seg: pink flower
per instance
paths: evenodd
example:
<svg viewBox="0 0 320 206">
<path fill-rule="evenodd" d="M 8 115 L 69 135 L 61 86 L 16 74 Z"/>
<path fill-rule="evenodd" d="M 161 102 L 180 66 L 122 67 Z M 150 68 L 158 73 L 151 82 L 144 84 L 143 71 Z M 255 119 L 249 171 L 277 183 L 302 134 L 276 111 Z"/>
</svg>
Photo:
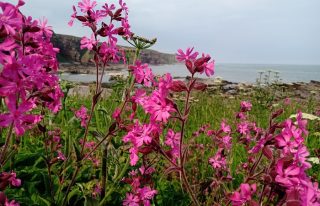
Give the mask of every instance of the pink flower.
<svg viewBox="0 0 320 206">
<path fill-rule="evenodd" d="M 290 128 L 285 128 L 281 133 L 281 134 L 275 137 L 276 142 L 278 147 L 282 149 L 284 154 L 293 153 L 295 153 L 297 148 L 299 145 L 300 138 L 301 134 L 301 130 L 297 129 L 294 126 Z"/>
<path fill-rule="evenodd" d="M 102 57 L 103 61 L 104 62 L 109 61 L 118 62 L 120 60 L 119 51 L 117 45 L 113 42 L 112 44 L 108 44 L 105 42 L 103 42 L 99 48 L 99 55 Z"/>
<path fill-rule="evenodd" d="M 208 77 L 213 75 L 214 73 L 214 67 L 215 61 L 212 61 L 208 63 L 205 67 L 205 72 Z"/>
<path fill-rule="evenodd" d="M 227 149 L 230 149 L 232 144 L 232 137 L 228 135 L 223 137 L 222 136 L 222 141 Z"/>
<path fill-rule="evenodd" d="M 152 136 L 151 133 L 155 130 L 154 125 L 150 124 L 148 124 L 140 125 L 138 121 L 137 121 L 132 129 L 128 134 L 123 137 L 123 141 L 126 142 L 132 142 L 135 147 L 140 147 L 144 144 L 150 144 L 152 140 Z"/>
<path fill-rule="evenodd" d="M 173 81 L 173 79 L 170 73 L 166 73 L 166 74 L 159 78 L 158 83 L 158 89 L 160 94 L 162 94 L 162 96 L 167 96 L 169 93 L 169 89 L 171 88 Z"/>
<path fill-rule="evenodd" d="M 151 69 L 148 66 L 148 64 L 141 64 L 140 60 L 135 63 L 135 66 L 130 66 L 130 70 L 131 68 L 136 82 L 144 85 L 148 87 L 150 87 L 154 78 L 154 76 Z"/>
<path fill-rule="evenodd" d="M 211 76 L 214 74 L 214 65 L 215 61 L 213 59 L 213 61 L 206 63 L 203 64 L 203 67 L 204 69 L 201 73 L 200 71 L 201 75 L 204 71 L 206 75 L 206 76 L 210 77 Z"/>
<path fill-rule="evenodd" d="M 320 190 L 318 187 L 318 182 L 314 182 L 314 183 L 309 180 L 305 180 L 307 181 L 302 185 L 304 186 L 300 193 L 301 197 L 300 196 L 301 201 L 300 204 L 304 206 L 306 205 L 307 206 L 320 206 Z"/>
<path fill-rule="evenodd" d="M 116 108 L 112 115 L 112 119 L 113 118 L 117 120 L 120 118 L 121 112 L 120 108 Z"/>
<path fill-rule="evenodd" d="M 285 98 L 284 101 L 284 105 L 290 105 L 291 103 L 291 99 L 289 98 Z"/>
<path fill-rule="evenodd" d="M 54 136 L 53 139 L 54 142 L 59 143 L 60 141 L 60 137 L 58 136 Z"/>
<path fill-rule="evenodd" d="M 182 62 L 188 60 L 195 60 L 197 57 L 199 53 L 197 52 L 193 52 L 193 48 L 194 50 L 193 46 L 192 48 L 187 48 L 185 53 L 182 49 L 179 49 L 177 54 L 176 55 L 176 59 L 180 62 Z"/>
<path fill-rule="evenodd" d="M 117 42 L 117 38 L 114 36 L 118 34 L 118 29 L 113 26 L 115 25 L 111 23 L 108 25 L 104 25 L 103 28 L 103 32 L 100 34 L 104 37 L 108 37 L 109 43 L 111 44 L 115 44 Z"/>
<path fill-rule="evenodd" d="M 82 38 L 80 44 L 81 42 L 81 44 L 80 48 L 82 49 L 87 48 L 88 50 L 92 50 L 95 45 L 96 47 L 97 41 L 96 42 L 95 38 L 94 34 L 92 34 L 90 39 L 86 37 L 84 37 Z"/>
<path fill-rule="evenodd" d="M 47 19 L 43 18 L 43 19 L 39 21 L 39 26 L 42 32 L 45 36 L 49 38 L 51 37 L 53 33 L 52 28 L 51 26 L 47 26 Z"/>
<path fill-rule="evenodd" d="M 64 154 L 59 150 L 57 151 L 58 155 L 58 159 L 63 161 L 67 159 L 66 158 Z"/>
<path fill-rule="evenodd" d="M 142 89 L 136 89 L 134 94 L 131 98 L 133 102 L 143 105 L 143 102 L 144 104 L 146 97 L 147 99 L 146 95 L 146 91 Z"/>
<path fill-rule="evenodd" d="M 93 149 L 94 148 L 96 143 L 93 141 L 86 141 L 84 147 L 88 149 Z M 80 139 L 79 142 L 82 146 L 83 143 L 83 139 Z"/>
<path fill-rule="evenodd" d="M 41 116 L 39 115 L 25 114 L 28 112 L 32 110 L 36 106 L 33 101 L 28 101 L 22 102 L 16 109 L 16 101 L 15 96 L 11 95 L 10 97 L 6 99 L 6 104 L 8 108 L 10 113 L 0 114 L 0 127 L 8 127 L 12 122 L 16 135 L 19 136 L 23 135 L 27 129 L 29 129 L 34 126 L 33 125 L 37 123 L 41 120 Z"/>
<path fill-rule="evenodd" d="M 248 202 L 248 201 L 252 200 L 252 196 L 256 191 L 256 184 L 254 184 L 250 185 L 246 183 L 242 183 L 240 186 L 240 192 L 234 192 L 230 198 L 231 202 L 232 200 L 232 205 L 237 206 L 241 206 Z"/>
<path fill-rule="evenodd" d="M 154 196 L 155 194 L 156 196 L 157 192 L 156 190 L 153 190 L 149 187 L 151 186 L 145 186 L 145 187 L 138 189 L 139 196 L 142 201 L 149 200 L 151 200 Z"/>
<path fill-rule="evenodd" d="M 81 120 L 81 125 L 82 127 L 86 127 L 87 123 L 89 117 L 87 113 L 87 109 L 86 107 L 82 105 L 80 109 L 76 111 L 75 112 L 75 116 L 79 119 Z"/>
<path fill-rule="evenodd" d="M 96 0 L 95 2 L 94 0 L 91 4 L 91 0 L 82 0 L 82 1 L 78 3 L 78 7 L 82 10 L 81 11 L 85 13 L 86 12 L 93 9 L 96 5 L 97 6 Z"/>
<path fill-rule="evenodd" d="M 294 155 L 294 157 L 297 163 L 302 165 L 302 169 L 308 169 L 312 167 L 312 166 L 307 160 L 307 158 L 310 154 L 306 146 L 302 145 L 304 146 L 300 146 L 297 151 Z"/>
<path fill-rule="evenodd" d="M 136 165 L 139 159 L 138 155 L 138 151 L 134 146 L 132 149 L 131 147 L 129 151 L 130 153 L 130 165 L 132 166 Z"/>
<path fill-rule="evenodd" d="M 101 10 L 95 10 L 97 11 L 91 10 L 90 15 L 89 14 L 91 21 L 93 21 L 95 24 L 100 21 L 105 17 L 105 13 Z M 92 24 L 92 22 L 88 21 L 86 22 L 84 22 L 81 24 L 89 26 L 89 28 Z"/>
<path fill-rule="evenodd" d="M 211 166 L 215 169 L 221 169 L 219 168 L 226 169 L 226 158 L 222 156 L 222 150 L 224 150 L 220 148 L 217 152 L 215 156 L 210 158 L 209 157 L 209 162 Z"/>
<path fill-rule="evenodd" d="M 155 172 L 156 170 L 152 167 L 145 168 L 145 166 L 141 166 L 139 169 L 140 173 L 143 175 L 149 175 Z"/>
<path fill-rule="evenodd" d="M 121 26 L 122 24 L 124 34 L 122 35 L 128 38 L 132 35 L 132 32 L 130 30 L 130 26 L 128 20 L 124 19 L 121 20 Z"/>
<path fill-rule="evenodd" d="M 14 49 L 18 46 L 15 41 L 15 40 L 11 38 L 7 38 L 1 43 L 0 44 L 0 62 L 1 64 L 5 64 L 6 63 L 11 64 L 13 63 L 12 60 L 14 52 Z"/>
<path fill-rule="evenodd" d="M 249 124 L 246 122 L 242 122 L 238 124 L 237 127 L 237 131 L 241 134 L 245 135 L 249 133 L 250 129 L 249 131 Z"/>
<path fill-rule="evenodd" d="M 22 20 L 21 16 L 15 6 L 12 5 L 7 3 L 5 4 L 1 2 L 1 6 L 3 13 L 0 14 L 0 29 L 3 28 L 7 34 L 15 35 L 16 31 L 16 30 L 20 29 L 22 24 Z"/>
<path fill-rule="evenodd" d="M 281 184 L 282 186 L 287 187 L 292 187 L 299 184 L 300 180 L 299 181 L 300 168 L 296 166 L 292 165 L 291 165 L 286 168 L 284 168 L 284 159 L 283 161 L 282 159 L 278 161 L 276 168 L 277 175 L 275 179 L 275 181 Z"/>
<path fill-rule="evenodd" d="M 6 199 L 5 204 L 4 206 L 19 206 L 21 205 L 14 200 L 11 200 L 10 203 L 8 199 Z"/>
<path fill-rule="evenodd" d="M 252 149 L 247 152 L 251 153 L 256 154 L 260 152 L 263 147 L 264 147 L 266 142 L 267 142 L 267 138 L 263 136 L 263 137 L 260 138 L 256 144 Z"/>
<path fill-rule="evenodd" d="M 131 193 L 128 193 L 127 192 L 126 197 L 123 202 L 123 206 L 139 206 L 140 204 L 139 205 L 140 200 L 138 196 Z"/>
<path fill-rule="evenodd" d="M 116 8 L 114 4 L 112 4 L 109 6 L 106 2 L 104 6 L 103 6 L 105 14 L 106 15 L 111 14 L 109 13 L 113 11 L 111 10 L 114 10 Z"/>
<path fill-rule="evenodd" d="M 74 5 L 73 8 L 73 14 L 71 15 L 71 19 L 68 23 L 69 26 L 73 26 L 73 23 L 77 15 L 76 7 Z"/>
<path fill-rule="evenodd" d="M 303 120 L 302 116 L 302 112 L 300 110 L 297 115 L 297 122 L 298 128 L 302 130 L 302 132 L 306 135 L 308 135 L 308 132 L 306 128 L 307 126 L 307 120 Z"/>
<path fill-rule="evenodd" d="M 246 101 L 242 101 L 240 107 L 241 105 L 241 111 L 244 112 L 250 111 L 252 107 L 252 104 L 250 102 Z"/>
<path fill-rule="evenodd" d="M 41 115 L 29 114 L 37 105 L 35 104 L 40 104 L 56 113 L 60 109 L 61 102 L 60 100 L 63 94 L 58 84 L 59 80 L 55 74 L 58 67 L 56 56 L 58 50 L 54 48 L 50 40 L 52 34 L 49 27 L 46 24 L 46 20 L 39 22 L 23 15 L 18 9 L 24 2 L 20 0 L 16 6 L 8 3 L 0 2 L 0 6 L 3 12 L 0 15 L 0 31 L 2 40 L 0 46 L 0 62 L 3 66 L 0 72 L 0 95 L 5 99 L 7 108 L 4 111 L 8 110 L 8 113 L 0 114 L 0 127 L 7 127 L 12 124 L 16 135 L 20 136 L 28 129 L 41 120 Z M 23 33 L 22 28 L 27 29 L 39 28 L 42 31 L 24 32 L 25 41 L 29 42 L 22 48 L 21 38 L 16 38 L 16 33 Z"/>
<path fill-rule="evenodd" d="M 169 129 L 166 136 L 165 144 L 169 146 L 171 148 L 170 152 L 174 160 L 180 156 L 179 149 L 180 145 L 181 133 L 173 133 L 175 132 L 171 129 Z"/>
<path fill-rule="evenodd" d="M 225 133 L 230 133 L 231 131 L 231 127 L 228 125 L 227 125 L 225 121 L 222 121 L 220 129 Z"/>
<path fill-rule="evenodd" d="M 171 115 L 170 113 L 176 111 L 174 110 L 172 101 L 168 99 L 163 97 L 161 93 L 158 91 L 154 91 L 149 99 L 144 102 L 144 105 L 142 105 L 146 111 L 148 113 L 151 115 L 151 119 L 157 121 L 166 123 Z"/>
<path fill-rule="evenodd" d="M 238 114 L 237 112 L 236 118 L 241 120 L 245 120 L 247 117 L 245 113 L 243 112 L 239 112 Z"/>
<path fill-rule="evenodd" d="M 128 15 L 128 8 L 126 4 L 126 3 L 121 0 L 119 0 L 119 5 L 120 5 L 122 10 L 125 11 L 125 14 Z"/>
<path fill-rule="evenodd" d="M 16 187 L 20 187 L 21 185 L 21 180 L 17 178 L 16 177 L 16 173 L 15 172 L 11 172 L 10 177 L 9 179 L 8 179 L 11 185 Z"/>
</svg>

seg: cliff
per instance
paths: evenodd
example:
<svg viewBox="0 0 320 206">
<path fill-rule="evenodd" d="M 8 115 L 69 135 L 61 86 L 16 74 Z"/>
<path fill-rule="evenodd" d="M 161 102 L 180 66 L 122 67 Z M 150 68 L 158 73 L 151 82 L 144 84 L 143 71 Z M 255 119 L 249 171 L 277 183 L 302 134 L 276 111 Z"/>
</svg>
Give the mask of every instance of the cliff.
<svg viewBox="0 0 320 206">
<path fill-rule="evenodd" d="M 82 38 L 68 35 L 56 34 L 54 34 L 52 40 L 54 46 L 60 49 L 60 53 L 58 54 L 58 58 L 60 62 L 75 63 L 73 62 L 80 63 L 87 63 L 89 60 L 91 56 L 89 52 L 89 51 L 80 49 L 80 41 L 81 39 Z M 176 63 L 175 56 L 176 55 L 172 54 L 162 53 L 154 50 L 146 49 L 148 50 L 144 50 L 141 54 L 141 58 L 142 62 L 150 64 L 171 64 Z M 123 47 L 125 50 L 129 49 L 133 49 L 132 48 L 128 47 Z"/>
</svg>

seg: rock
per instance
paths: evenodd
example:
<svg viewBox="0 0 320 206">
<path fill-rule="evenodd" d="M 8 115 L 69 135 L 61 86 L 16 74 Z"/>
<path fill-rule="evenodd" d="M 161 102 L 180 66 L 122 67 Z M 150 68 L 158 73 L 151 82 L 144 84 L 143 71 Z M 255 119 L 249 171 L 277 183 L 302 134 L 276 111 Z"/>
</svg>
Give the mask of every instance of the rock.
<svg viewBox="0 0 320 206">
<path fill-rule="evenodd" d="M 79 85 L 75 86 L 76 87 L 70 89 L 68 95 L 72 96 L 76 96 L 85 97 L 92 95 L 90 91 L 90 87 L 88 86 L 80 85 Z M 110 96 L 112 91 L 112 89 L 104 88 L 103 89 L 103 93 L 102 91 L 101 97 L 106 98 Z"/>
<path fill-rule="evenodd" d="M 233 89 L 229 90 L 226 92 L 226 94 L 231 95 L 237 95 L 238 94 L 237 90 Z"/>
<path fill-rule="evenodd" d="M 320 81 L 311 80 L 310 83 L 313 84 L 320 86 Z"/>
<path fill-rule="evenodd" d="M 224 85 L 222 88 L 222 90 L 226 92 L 232 90 L 236 90 L 237 88 L 237 84 L 226 84 L 228 85 Z"/>
</svg>

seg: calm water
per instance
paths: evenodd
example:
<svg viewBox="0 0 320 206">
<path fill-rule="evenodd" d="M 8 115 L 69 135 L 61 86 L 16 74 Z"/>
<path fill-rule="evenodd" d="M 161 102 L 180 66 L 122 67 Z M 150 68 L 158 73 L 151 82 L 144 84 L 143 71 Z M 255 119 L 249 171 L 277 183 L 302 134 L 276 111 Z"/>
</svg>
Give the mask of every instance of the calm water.
<svg viewBox="0 0 320 206">
<path fill-rule="evenodd" d="M 234 82 L 247 82 L 252 83 L 256 81 L 259 76 L 259 72 L 263 72 L 270 70 L 278 73 L 283 82 L 308 82 L 311 80 L 315 80 L 320 81 L 320 65 L 268 65 L 240 64 L 217 64 L 215 68 L 215 75 L 212 77 L 221 77 L 222 79 Z M 174 77 L 184 77 L 190 74 L 183 64 L 177 64 L 173 65 L 150 66 L 155 74 L 160 75 L 170 72 Z M 63 79 L 80 82 L 90 82 L 95 81 L 95 75 L 79 74 L 62 74 L 61 77 Z M 103 81 L 108 82 L 110 76 L 106 75 Z M 206 78 L 206 75 L 198 75 L 198 77 Z"/>
</svg>

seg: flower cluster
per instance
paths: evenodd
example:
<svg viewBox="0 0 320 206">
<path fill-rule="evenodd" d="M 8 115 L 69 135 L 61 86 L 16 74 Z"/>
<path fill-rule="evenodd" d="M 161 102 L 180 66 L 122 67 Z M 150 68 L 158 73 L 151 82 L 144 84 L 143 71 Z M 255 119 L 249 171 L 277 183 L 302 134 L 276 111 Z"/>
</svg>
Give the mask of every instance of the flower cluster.
<svg viewBox="0 0 320 206">
<path fill-rule="evenodd" d="M 21 180 L 16 177 L 16 173 L 14 172 L 6 173 L 8 172 L 4 172 L 0 173 L 0 203 L 1 205 L 10 206 L 17 206 L 21 205 L 14 200 L 9 201 L 5 194 L 1 191 L 4 191 L 8 185 L 11 185 L 13 187 L 20 187 L 21 185 Z"/>
<path fill-rule="evenodd" d="M 8 111 L 0 116 L 0 127 L 13 127 L 16 135 L 21 136 L 35 124 L 41 120 L 41 115 L 30 113 L 38 106 L 46 107 L 55 113 L 61 108 L 61 104 L 60 100 L 63 95 L 58 83 L 57 71 L 58 67 L 56 56 L 58 49 L 54 48 L 50 40 L 52 36 L 52 31 L 46 20 L 34 20 L 30 17 L 24 16 L 19 9 L 24 3 L 20 0 L 17 6 L 13 4 L 1 2 L 0 5 L 2 12 L 0 15 L 0 34 L 1 38 L 0 49 L 0 62 L 2 65 L 2 69 L 0 73 L 0 97 L 4 98 Z"/>
<path fill-rule="evenodd" d="M 75 117 L 79 119 L 81 122 L 81 126 L 85 128 L 87 126 L 89 115 L 87 113 L 87 109 L 86 107 L 82 105 L 80 109 L 75 111 Z"/>
<path fill-rule="evenodd" d="M 240 186 L 240 192 L 234 192 L 230 198 L 232 201 L 232 205 L 237 206 L 241 206 L 247 203 L 249 203 L 249 205 L 255 205 L 257 204 L 253 201 L 251 201 L 252 199 L 253 194 L 255 193 L 257 188 L 255 184 L 250 185 L 246 183 L 242 183 Z"/>
<path fill-rule="evenodd" d="M 95 149 L 96 143 L 95 141 L 86 141 L 85 143 L 83 139 L 80 139 L 79 141 L 80 145 L 84 144 L 84 150 L 85 152 L 89 152 L 93 150 L 94 147 Z M 90 161 L 90 163 L 91 161 L 94 167 L 98 167 L 100 163 L 99 159 L 95 153 L 91 153 L 93 154 L 87 155 L 85 159 Z"/>
<path fill-rule="evenodd" d="M 277 204 L 282 205 L 320 205 L 320 192 L 317 182 L 307 175 L 307 170 L 311 168 L 311 164 L 308 161 L 309 152 L 307 148 L 304 144 L 304 139 L 308 135 L 307 126 L 307 121 L 302 117 L 302 113 L 298 112 L 295 121 L 288 119 L 282 122 L 277 122 L 277 118 L 285 111 L 281 109 L 272 113 L 270 118 L 269 127 L 265 129 L 257 127 L 256 123 L 250 121 L 250 111 L 253 105 L 248 101 L 242 101 L 240 105 L 240 110 L 235 116 L 236 122 L 234 129 L 223 120 L 218 130 L 210 129 L 210 125 L 202 126 L 200 130 L 194 134 L 197 137 L 204 134 L 212 140 L 212 145 L 208 145 L 208 150 L 212 148 L 215 153 L 214 157 L 209 157 L 208 162 L 213 167 L 213 175 L 211 183 L 201 191 L 208 196 L 208 191 L 221 191 L 221 194 L 226 194 L 225 188 L 233 180 L 240 177 L 232 176 L 231 169 L 233 156 L 232 152 L 234 147 L 242 147 L 245 149 L 243 155 L 246 160 L 239 164 L 235 174 L 244 175 L 242 182 L 237 190 L 229 194 L 225 197 L 219 196 L 214 192 L 212 198 L 220 204 L 245 205 L 273 205 Z M 199 151 L 203 151 L 202 147 Z"/>
<path fill-rule="evenodd" d="M 312 182 L 306 171 L 311 168 L 311 164 L 307 160 L 309 153 L 307 148 L 304 144 L 304 139 L 308 134 L 306 127 L 307 121 L 302 118 L 302 113 L 298 112 L 295 123 L 290 118 L 281 123 L 279 123 L 274 120 L 283 113 L 283 110 L 278 110 L 272 114 L 269 128 L 265 130 L 257 127 L 255 123 L 249 121 L 249 116 L 245 113 L 251 110 L 252 106 L 250 102 L 242 101 L 240 111 L 236 116 L 240 121 L 237 125 L 236 129 L 237 139 L 238 143 L 243 144 L 248 152 L 248 161 L 242 165 L 242 168 L 248 176 L 240 186 L 239 190 L 230 195 L 230 199 L 233 205 L 244 205 L 242 204 L 257 205 L 265 201 L 269 203 L 275 202 L 290 203 L 294 203 L 298 205 L 320 205 L 320 191 L 316 182 Z M 214 141 L 218 142 L 219 149 L 215 157 L 209 159 L 209 163 L 217 170 L 221 168 L 226 168 L 226 158 L 228 154 L 225 149 L 233 146 L 231 144 L 227 147 L 218 141 L 223 142 L 221 133 L 230 133 L 232 129 L 223 122 L 219 131 L 208 130 L 207 135 L 214 138 Z M 253 196 L 258 189 L 261 190 L 259 196 L 259 203 Z M 270 166 L 261 165 L 263 155 Z M 259 178 L 265 180 L 259 184 Z M 255 170 L 261 170 L 259 173 Z"/>
<path fill-rule="evenodd" d="M 83 37 L 81 40 L 81 49 L 86 49 L 94 51 L 95 55 L 94 59 L 96 63 L 101 62 L 105 65 L 109 62 L 118 62 L 122 57 L 125 62 L 124 56 L 121 57 L 121 53 L 117 45 L 117 36 L 121 36 L 125 38 L 130 38 L 132 34 L 128 20 L 128 8 L 125 3 L 121 0 L 119 0 L 119 8 L 116 8 L 115 4 L 111 4 L 105 3 L 101 9 L 97 9 L 97 2 L 89 0 L 83 0 L 76 5 L 80 11 L 77 10 L 76 6 L 73 6 L 73 13 L 69 22 L 69 25 L 72 26 L 75 19 L 79 20 L 82 24 L 82 25 L 90 28 L 92 32 L 91 37 Z M 102 38 L 107 38 L 107 40 L 99 44 L 100 39 L 98 38 L 99 36 Z M 110 20 L 105 23 L 104 19 L 109 18 Z M 97 26 L 101 24 L 100 28 Z M 119 25 L 117 28 L 117 23 Z"/>
<path fill-rule="evenodd" d="M 311 164 L 307 160 L 309 154 L 308 150 L 304 144 L 304 138 L 308 133 L 306 129 L 307 121 L 302 119 L 302 114 L 300 111 L 297 115 L 295 124 L 291 119 L 285 120 L 283 128 L 280 134 L 275 137 L 276 144 L 276 148 L 280 150 L 280 156 L 276 164 L 275 169 L 276 175 L 274 175 L 275 181 L 281 188 L 286 193 L 285 202 L 296 202 L 302 205 L 320 205 L 320 190 L 317 182 L 313 182 L 307 174 L 306 171 L 311 168 Z"/>
<path fill-rule="evenodd" d="M 213 75 L 214 73 L 214 65 L 215 61 L 214 60 L 210 61 L 211 58 L 210 55 L 206 54 L 203 53 L 201 57 L 198 57 L 199 53 L 192 50 L 195 48 L 187 48 L 187 50 L 185 52 L 181 49 L 179 49 L 177 55 L 176 54 L 176 59 L 180 62 L 184 62 L 186 66 L 192 75 L 193 75 L 198 72 L 199 73 L 201 74 L 205 72 L 205 73 L 208 77 Z"/>
<path fill-rule="evenodd" d="M 175 81 L 169 73 L 157 78 L 147 64 L 143 64 L 139 61 L 135 61 L 135 65 L 130 66 L 130 71 L 133 76 L 136 83 L 144 87 L 135 90 L 133 94 L 128 93 L 126 97 L 126 103 L 131 103 L 131 108 L 124 111 L 130 111 L 128 120 L 133 123 L 128 123 L 126 119 L 121 116 L 123 110 L 117 108 L 112 116 L 116 119 L 118 126 L 124 129 L 127 133 L 123 138 L 123 143 L 131 143 L 131 148 L 129 149 L 130 157 L 130 164 L 135 167 L 138 163 L 142 154 L 144 160 L 150 153 L 156 153 L 160 154 L 164 157 L 172 164 L 171 166 L 177 167 L 177 164 L 181 164 L 181 154 L 184 147 L 182 144 L 182 132 L 176 132 L 172 129 L 166 130 L 166 126 L 170 120 L 174 121 L 178 118 L 181 122 L 185 122 L 189 111 L 186 107 L 183 115 L 172 98 L 172 92 L 186 92 L 189 97 L 191 90 L 197 90 L 202 91 L 206 88 L 205 84 L 196 82 L 193 76 L 196 72 L 202 73 L 205 72 L 210 77 L 213 73 L 214 60 L 210 62 L 211 56 L 203 54 L 202 57 L 197 58 L 198 53 L 188 48 L 186 54 L 181 50 L 178 51 L 177 58 L 180 61 L 185 61 L 187 67 L 192 75 L 192 79 L 187 83 L 179 80 Z M 135 205 L 142 201 L 134 192 L 128 194 L 124 204 L 127 205 Z M 138 106 L 140 106 L 149 117 L 142 122 L 134 116 Z M 230 145 L 230 139 L 224 138 L 225 143 Z M 229 130 L 226 127 L 225 131 Z M 161 141 L 162 137 L 164 141 Z"/>
<path fill-rule="evenodd" d="M 155 169 L 151 167 L 145 168 L 147 167 L 143 166 L 137 170 L 132 171 L 128 174 L 130 174 L 130 178 L 128 178 L 124 179 L 124 182 L 131 185 L 132 189 L 132 191 L 131 192 L 126 194 L 126 198 L 124 199 L 123 204 L 125 206 L 139 206 L 142 204 L 145 206 L 151 206 L 150 201 L 157 193 L 157 191 L 151 188 L 151 174 L 155 172 Z"/>
<path fill-rule="evenodd" d="M 49 164 L 51 164 L 51 165 L 59 161 L 65 161 L 66 159 L 65 155 L 64 154 L 61 150 L 62 146 L 61 139 L 61 133 L 60 129 L 56 128 L 58 129 L 56 129 L 52 131 L 48 131 L 48 138 L 45 143 L 48 151 L 50 149 L 51 154 L 52 153 L 56 153 L 55 157 L 50 160 Z"/>
</svg>

